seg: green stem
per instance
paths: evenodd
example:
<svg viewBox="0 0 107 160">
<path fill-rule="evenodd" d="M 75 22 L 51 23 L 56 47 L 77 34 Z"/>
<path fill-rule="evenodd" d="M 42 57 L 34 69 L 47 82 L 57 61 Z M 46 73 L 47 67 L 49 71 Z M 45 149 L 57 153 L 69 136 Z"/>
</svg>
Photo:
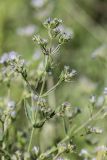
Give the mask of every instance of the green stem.
<svg viewBox="0 0 107 160">
<path fill-rule="evenodd" d="M 59 45 L 52 51 L 52 54 L 54 54 L 59 51 L 60 47 L 61 44 L 57 44 Z"/>
<path fill-rule="evenodd" d="M 32 141 L 34 133 L 34 129 L 35 130 L 33 126 L 31 133 L 30 139 L 28 147 L 28 152 L 30 152 L 31 144 L 32 146 Z M 43 92 L 45 84 L 46 73 L 45 73 L 43 82 L 41 88 L 40 93 L 38 99 L 39 102 L 39 99 L 41 96 Z M 35 120 L 36 122 L 38 110 L 38 106 L 37 105 L 37 109 L 34 115 Z M 45 69 L 47 64 L 47 59 L 46 62 Z"/>
<path fill-rule="evenodd" d="M 43 82 L 40 93 L 39 98 L 42 94 L 45 86 L 45 80 L 46 74 L 43 81 Z"/>
<path fill-rule="evenodd" d="M 61 153 L 57 153 L 57 155 L 52 159 L 55 160 L 59 157 Z"/>
<path fill-rule="evenodd" d="M 34 129 L 35 130 L 33 126 L 31 133 L 30 139 L 28 147 L 28 152 L 30 152 L 30 150 L 31 146 L 34 133 Z M 43 81 L 40 93 L 38 100 L 38 102 L 41 94 L 42 94 L 45 84 L 45 79 L 44 77 L 44 81 Z M 35 116 L 35 122 L 37 118 L 38 108 L 38 106 L 37 108 L 34 118 Z"/>
<path fill-rule="evenodd" d="M 65 117 L 63 117 L 63 123 L 65 134 L 67 135 L 68 132 L 66 122 Z"/>
<path fill-rule="evenodd" d="M 73 135 L 77 134 L 78 132 L 86 126 L 93 120 L 95 120 L 96 117 L 103 111 L 104 107 L 102 107 L 97 113 L 88 119 L 89 120 L 84 123 L 78 128 L 73 132 Z"/>
<path fill-rule="evenodd" d="M 30 150 L 32 142 L 34 132 L 34 128 L 33 126 L 31 133 L 30 139 L 28 147 L 28 152 L 30 152 Z"/>
<path fill-rule="evenodd" d="M 52 91 L 56 89 L 56 87 L 60 84 L 59 80 L 56 85 L 55 85 L 49 90 L 40 97 L 44 97 L 48 96 L 48 94 L 52 92 Z"/>
<path fill-rule="evenodd" d="M 24 80 L 28 86 L 31 91 L 33 91 L 34 94 L 38 95 L 38 94 L 35 90 L 31 85 L 27 79 L 23 76 L 23 73 L 22 76 Z"/>
<path fill-rule="evenodd" d="M 49 155 L 57 151 L 58 150 L 57 147 L 53 146 L 55 147 L 53 147 L 48 151 L 48 155 Z M 42 160 L 41 159 L 42 154 L 41 154 L 38 159 L 38 160 Z M 45 156 L 44 159 L 46 158 Z M 43 154 L 44 156 L 44 153 Z"/>
</svg>

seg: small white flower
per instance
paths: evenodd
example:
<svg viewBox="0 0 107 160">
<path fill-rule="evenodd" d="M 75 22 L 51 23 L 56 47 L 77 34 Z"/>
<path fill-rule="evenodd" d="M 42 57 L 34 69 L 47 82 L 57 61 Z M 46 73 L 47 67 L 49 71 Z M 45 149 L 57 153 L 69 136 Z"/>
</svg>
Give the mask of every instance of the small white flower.
<svg viewBox="0 0 107 160">
<path fill-rule="evenodd" d="M 32 6 L 40 8 L 44 5 L 46 0 L 32 0 L 31 3 Z"/>
<path fill-rule="evenodd" d="M 88 151 L 86 149 L 82 149 L 79 154 L 79 156 L 86 155 L 88 155 Z"/>
<path fill-rule="evenodd" d="M 96 97 L 94 95 L 90 97 L 90 101 L 93 105 L 96 101 Z"/>
<path fill-rule="evenodd" d="M 15 102 L 10 100 L 9 100 L 7 104 L 7 105 L 9 109 L 14 109 L 15 107 Z"/>
<path fill-rule="evenodd" d="M 16 117 L 16 111 L 12 111 L 11 114 L 11 116 L 14 120 Z"/>
<path fill-rule="evenodd" d="M 32 150 L 35 155 L 38 155 L 39 153 L 39 147 L 35 146 L 34 146 Z"/>
<path fill-rule="evenodd" d="M 104 90 L 104 95 L 107 95 L 107 87 L 105 87 Z"/>
</svg>

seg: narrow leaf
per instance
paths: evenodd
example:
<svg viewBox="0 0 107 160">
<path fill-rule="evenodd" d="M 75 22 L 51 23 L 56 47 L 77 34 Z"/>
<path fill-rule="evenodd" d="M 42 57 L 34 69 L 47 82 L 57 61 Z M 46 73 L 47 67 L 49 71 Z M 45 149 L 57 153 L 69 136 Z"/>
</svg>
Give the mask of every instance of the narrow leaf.
<svg viewBox="0 0 107 160">
<path fill-rule="evenodd" d="M 28 103 L 26 101 L 24 108 L 25 108 L 25 112 L 26 116 L 31 123 L 33 124 L 34 122 L 33 118 L 33 114 L 32 109 Z"/>
</svg>

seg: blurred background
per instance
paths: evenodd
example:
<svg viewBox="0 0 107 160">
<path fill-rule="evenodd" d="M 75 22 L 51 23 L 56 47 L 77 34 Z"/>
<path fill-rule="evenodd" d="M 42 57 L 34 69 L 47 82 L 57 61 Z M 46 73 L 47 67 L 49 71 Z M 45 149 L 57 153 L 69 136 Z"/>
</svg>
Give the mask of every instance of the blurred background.
<svg viewBox="0 0 107 160">
<path fill-rule="evenodd" d="M 58 105 L 65 101 L 70 101 L 73 106 L 78 106 L 82 108 L 84 113 L 87 113 L 87 107 L 88 101 L 90 96 L 96 94 L 99 104 L 101 101 L 101 95 L 104 89 L 107 85 L 107 51 L 107 0 L 0 0 L 0 55 L 13 50 L 17 52 L 23 56 L 26 60 L 30 60 L 35 59 L 35 63 L 39 61 L 40 57 L 40 53 L 39 49 L 32 41 L 32 36 L 37 33 L 39 33 L 45 36 L 45 30 L 42 23 L 46 18 L 50 17 L 54 18 L 55 17 L 62 19 L 65 27 L 73 33 L 73 40 L 63 47 L 60 52 L 60 58 L 59 65 L 62 69 L 64 65 L 70 65 L 70 67 L 76 69 L 78 74 L 77 80 L 76 80 L 70 84 L 62 85 L 56 90 L 56 100 Z M 78 117 L 80 123 L 83 119 L 87 117 L 87 114 L 84 114 L 84 117 Z M 76 140 L 80 142 L 80 146 L 88 144 L 82 144 L 80 138 Z M 100 143 L 104 142 L 106 138 L 102 138 Z M 2 96 L 2 89 L 0 92 Z M 14 88 L 13 90 L 13 96 L 14 94 Z"/>
</svg>

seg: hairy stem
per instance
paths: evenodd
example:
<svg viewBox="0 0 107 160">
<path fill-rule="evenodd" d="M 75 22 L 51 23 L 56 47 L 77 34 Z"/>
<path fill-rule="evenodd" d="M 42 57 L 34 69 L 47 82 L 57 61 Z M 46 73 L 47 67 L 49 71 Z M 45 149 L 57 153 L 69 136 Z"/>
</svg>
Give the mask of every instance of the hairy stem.
<svg viewBox="0 0 107 160">
<path fill-rule="evenodd" d="M 32 129 L 29 143 L 28 148 L 28 152 L 30 152 L 30 150 L 32 143 L 34 132 L 35 130 L 33 126 Z M 41 96 L 43 92 L 45 85 L 46 73 L 45 73 L 43 81 L 40 92 L 38 99 L 39 102 L 39 99 Z M 36 111 L 34 115 L 35 120 L 36 122 L 37 117 L 38 109 L 38 105 Z M 45 69 L 47 64 L 47 59 L 45 63 Z M 48 57 L 47 56 L 47 58 L 48 58 Z"/>
<path fill-rule="evenodd" d="M 34 128 L 33 126 L 31 133 L 30 139 L 28 147 L 28 150 L 26 151 L 30 152 L 30 150 L 32 142 L 34 132 Z"/>
<path fill-rule="evenodd" d="M 52 88 L 42 95 L 41 96 L 41 97 L 45 97 L 49 95 L 48 94 L 55 90 L 56 88 L 60 83 L 58 80 L 57 84 L 52 87 Z"/>
</svg>

